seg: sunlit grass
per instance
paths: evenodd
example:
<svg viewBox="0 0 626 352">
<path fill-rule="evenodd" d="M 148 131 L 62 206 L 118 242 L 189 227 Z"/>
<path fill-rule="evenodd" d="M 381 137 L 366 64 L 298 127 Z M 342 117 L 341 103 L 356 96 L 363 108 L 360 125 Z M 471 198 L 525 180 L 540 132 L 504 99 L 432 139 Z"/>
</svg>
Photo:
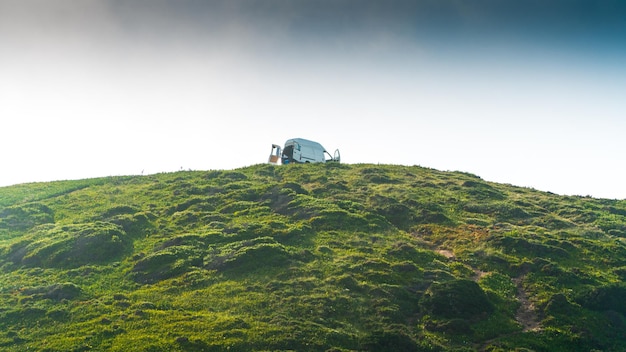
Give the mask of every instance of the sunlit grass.
<svg viewBox="0 0 626 352">
<path fill-rule="evenodd" d="M 414 166 L 329 164 L 284 166 L 258 165 L 231 171 L 188 172 L 21 185 L 0 189 L 0 349 L 12 351 L 32 350 L 193 351 L 226 350 L 418 350 L 423 351 L 520 350 L 555 351 L 578 347 L 616 352 L 626 348 L 622 333 L 626 314 L 619 303 L 606 307 L 593 294 L 621 303 L 626 272 L 626 202 L 562 196 L 488 182 L 463 172 L 445 172 Z M 517 316 L 522 289 L 542 325 L 536 332 L 524 332 Z"/>
</svg>

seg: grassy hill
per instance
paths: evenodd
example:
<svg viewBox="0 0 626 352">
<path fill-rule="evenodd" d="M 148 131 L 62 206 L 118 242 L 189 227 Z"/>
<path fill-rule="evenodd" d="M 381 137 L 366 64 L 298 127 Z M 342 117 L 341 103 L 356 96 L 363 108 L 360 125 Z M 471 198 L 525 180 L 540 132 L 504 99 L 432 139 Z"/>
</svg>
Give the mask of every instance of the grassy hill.
<svg viewBox="0 0 626 352">
<path fill-rule="evenodd" d="M 190 172 L 30 184 L 0 188 L 0 350 L 80 351 L 93 350 L 130 351 L 366 350 L 387 351 L 626 351 L 626 201 L 560 196 L 531 189 L 487 182 L 469 173 L 439 171 L 415 166 L 321 164 L 280 166 L 260 165 L 229 171 Z"/>
</svg>

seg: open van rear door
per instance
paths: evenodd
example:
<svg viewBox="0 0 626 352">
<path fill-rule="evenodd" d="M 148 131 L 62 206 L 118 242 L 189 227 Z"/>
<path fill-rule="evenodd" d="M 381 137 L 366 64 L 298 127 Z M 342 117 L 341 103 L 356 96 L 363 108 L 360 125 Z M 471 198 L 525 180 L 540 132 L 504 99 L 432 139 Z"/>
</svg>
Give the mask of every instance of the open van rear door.
<svg viewBox="0 0 626 352">
<path fill-rule="evenodd" d="M 273 144 L 272 145 L 272 149 L 269 158 L 268 162 L 272 164 L 278 164 L 279 159 L 280 160 L 282 153 L 281 147 L 279 145 Z"/>
</svg>

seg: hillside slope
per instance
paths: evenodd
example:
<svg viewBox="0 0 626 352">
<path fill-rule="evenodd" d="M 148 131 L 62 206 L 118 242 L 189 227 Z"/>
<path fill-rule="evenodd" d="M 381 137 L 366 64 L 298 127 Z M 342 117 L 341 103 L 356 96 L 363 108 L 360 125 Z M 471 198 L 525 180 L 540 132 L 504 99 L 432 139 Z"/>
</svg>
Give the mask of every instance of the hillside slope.
<svg viewBox="0 0 626 352">
<path fill-rule="evenodd" d="M 191 172 L 31 184 L 0 188 L 0 350 L 82 351 L 87 350 L 136 351 L 288 350 L 501 351 L 626 351 L 626 244 L 626 201 L 560 196 L 525 188 L 487 182 L 471 174 L 439 171 L 415 166 L 321 164 L 280 166 L 260 165 L 229 171 Z"/>
</svg>

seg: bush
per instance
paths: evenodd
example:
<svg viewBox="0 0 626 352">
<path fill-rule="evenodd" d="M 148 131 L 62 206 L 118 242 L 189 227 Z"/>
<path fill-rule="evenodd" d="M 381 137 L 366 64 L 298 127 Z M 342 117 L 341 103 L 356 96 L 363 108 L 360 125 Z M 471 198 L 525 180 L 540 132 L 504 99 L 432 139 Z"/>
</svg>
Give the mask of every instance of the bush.
<svg viewBox="0 0 626 352">
<path fill-rule="evenodd" d="M 420 302 L 420 306 L 423 311 L 434 316 L 451 319 L 473 319 L 482 318 L 494 311 L 493 305 L 488 299 L 485 293 L 475 281 L 461 279 L 442 283 L 433 283 L 422 298 Z"/>
<path fill-rule="evenodd" d="M 109 220 L 111 223 L 116 224 L 122 227 L 125 232 L 130 236 L 134 238 L 139 238 L 143 237 L 148 234 L 150 230 L 154 228 L 154 225 L 150 221 L 150 214 L 142 213 L 138 213 L 133 215 L 124 214 L 115 216 Z"/>
<path fill-rule="evenodd" d="M 133 277 L 137 282 L 146 283 L 152 283 L 180 275 L 189 270 L 190 267 L 201 267 L 203 262 L 202 257 L 202 252 L 195 247 L 191 246 L 170 246 L 149 255 L 137 262 L 132 269 Z"/>
<path fill-rule="evenodd" d="M 517 223 L 532 217 L 532 215 L 525 210 L 524 207 L 517 206 L 506 202 L 495 202 L 491 203 L 469 203 L 464 206 L 464 210 L 471 213 L 494 215 L 497 222 L 506 222 Z"/>
<path fill-rule="evenodd" d="M 555 246 L 534 241 L 530 241 L 522 238 L 507 236 L 498 236 L 500 237 L 495 237 L 491 240 L 494 246 L 501 247 L 504 252 L 510 254 L 516 254 L 523 255 L 527 257 L 533 257 L 540 256 L 544 257 L 565 258 L 570 257 L 570 253 L 565 249 Z"/>
<path fill-rule="evenodd" d="M 109 262 L 116 259 L 125 254 L 132 248 L 132 243 L 124 231 L 116 224 L 102 222 L 63 226 L 52 226 L 38 227 L 33 235 L 16 245 L 11 247 L 9 256 L 15 262 L 30 266 L 52 267 L 73 268 L 88 264 L 93 264 Z"/>
<path fill-rule="evenodd" d="M 376 208 L 377 213 L 385 217 L 388 221 L 399 229 L 408 230 L 414 223 L 414 219 L 415 215 L 411 209 L 407 206 L 403 204 L 399 203 L 388 204 L 382 205 Z"/>
<path fill-rule="evenodd" d="M 626 315 L 626 287 L 619 285 L 612 285 L 610 286 L 606 286 L 593 288 L 582 293 L 577 297 L 576 302 L 585 308 L 597 311 L 606 311 L 610 310 L 619 312 L 623 315 Z"/>
<path fill-rule="evenodd" d="M 30 204 L 25 204 L 8 207 L 0 210 L 0 228 L 4 228 L 14 230 L 26 230 L 38 225 L 50 223 L 54 223 L 54 213 L 48 206 L 38 203 L 28 203 Z"/>
<path fill-rule="evenodd" d="M 501 200 L 507 198 L 504 194 L 485 182 L 480 181 L 468 180 L 461 185 L 466 188 L 466 192 L 473 198 L 481 200 L 488 200 L 486 199 L 495 200 Z"/>
<path fill-rule="evenodd" d="M 82 289 L 78 286 L 70 282 L 60 283 L 48 286 L 43 286 L 24 289 L 21 294 L 32 296 L 36 298 L 41 298 L 54 300 L 56 301 L 60 301 L 64 299 L 73 299 L 77 297 L 82 293 Z"/>
<path fill-rule="evenodd" d="M 368 231 L 370 227 L 368 221 L 363 217 L 354 213 L 350 213 L 341 209 L 336 210 L 322 210 L 319 215 L 311 219 L 311 224 L 312 228 L 319 231 L 328 230 L 338 230 L 361 231 Z"/>
<path fill-rule="evenodd" d="M 406 351 L 421 351 L 421 350 L 415 340 L 406 333 L 402 331 L 394 330 L 389 331 L 375 331 L 366 337 L 361 345 L 361 349 L 365 351 L 395 351 L 399 352 Z"/>
<path fill-rule="evenodd" d="M 132 206 L 126 205 L 118 205 L 120 206 L 115 206 L 106 210 L 103 214 L 102 217 L 104 219 L 110 218 L 119 215 L 125 215 L 123 214 L 131 215 L 136 213 L 140 210 Z"/>
<path fill-rule="evenodd" d="M 248 270 L 253 270 L 264 267 L 270 266 L 272 267 L 284 265 L 290 257 L 289 253 L 283 245 L 276 243 L 272 238 L 258 238 L 253 240 L 236 242 L 219 248 L 214 248 L 212 253 L 206 259 L 208 268 L 225 270 L 229 269 Z"/>
<path fill-rule="evenodd" d="M 472 333 L 472 330 L 469 321 L 464 319 L 452 319 L 439 322 L 426 321 L 425 328 L 430 331 L 437 332 L 441 332 L 454 335 L 463 334 L 467 335 Z"/>
</svg>

